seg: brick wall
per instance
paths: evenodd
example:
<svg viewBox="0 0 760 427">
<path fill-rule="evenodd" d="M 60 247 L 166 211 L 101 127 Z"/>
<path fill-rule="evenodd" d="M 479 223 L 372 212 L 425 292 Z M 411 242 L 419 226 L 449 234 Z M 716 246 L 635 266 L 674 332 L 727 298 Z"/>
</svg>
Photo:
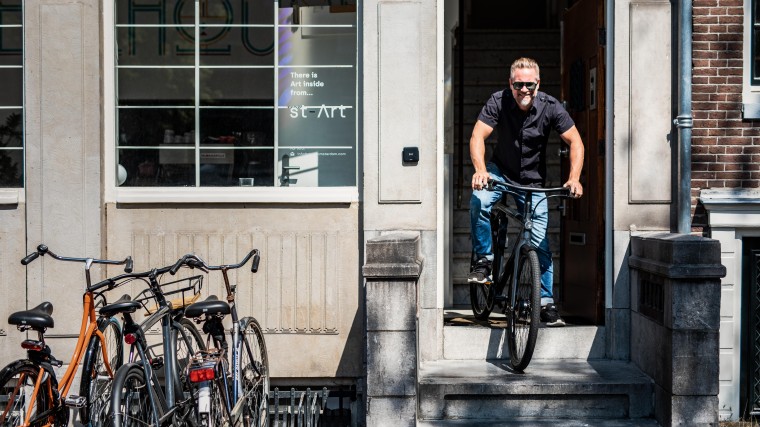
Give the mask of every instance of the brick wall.
<svg viewBox="0 0 760 427">
<path fill-rule="evenodd" d="M 702 188 L 760 188 L 760 121 L 742 121 L 741 105 L 742 101 L 743 0 L 693 0 L 693 110 L 694 124 L 692 142 L 692 205 L 694 209 L 693 226 L 695 231 L 703 231 L 708 224 L 704 209 L 697 205 L 696 198 Z"/>
</svg>

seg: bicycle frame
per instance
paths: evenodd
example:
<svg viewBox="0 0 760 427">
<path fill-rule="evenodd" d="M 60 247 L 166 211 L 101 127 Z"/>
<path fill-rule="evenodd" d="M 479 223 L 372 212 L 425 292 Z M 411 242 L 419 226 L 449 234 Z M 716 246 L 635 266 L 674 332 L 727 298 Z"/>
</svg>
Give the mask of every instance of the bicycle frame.
<svg viewBox="0 0 760 427">
<path fill-rule="evenodd" d="M 53 407 L 32 419 L 32 410 L 44 378 L 48 375 L 55 377 L 51 362 L 61 362 L 56 360 L 49 354 L 42 353 L 47 347 L 44 343 L 43 333 L 39 331 L 39 341 L 42 345 L 41 350 L 29 349 L 27 358 L 40 366 L 28 411 L 25 417 L 23 427 L 28 426 L 42 418 L 47 417 L 59 410 L 68 410 L 65 401 L 74 379 L 80 363 L 84 357 L 87 345 L 94 333 L 104 344 L 100 346 L 103 357 L 104 364 L 110 378 L 113 379 L 114 373 L 110 365 L 105 343 L 105 337 L 98 327 L 100 319 L 95 312 L 95 294 L 91 287 L 90 269 L 93 263 L 110 264 L 127 264 L 126 269 L 131 270 L 132 261 L 130 256 L 123 261 L 97 260 L 93 258 L 75 258 L 59 256 L 50 251 L 47 246 L 40 244 L 36 251 L 22 259 L 22 264 L 26 265 L 41 255 L 48 254 L 57 260 L 81 262 L 85 263 L 86 290 L 83 296 L 83 311 L 77 343 L 68 367 L 58 386 L 58 394 L 56 399 L 50 388 L 50 381 L 45 381 L 48 396 L 54 403 Z M 22 327 L 18 329 L 28 330 L 30 327 Z M 14 400 L 10 398 L 9 405 Z M 7 413 L 8 406 L 3 413 Z"/>
</svg>

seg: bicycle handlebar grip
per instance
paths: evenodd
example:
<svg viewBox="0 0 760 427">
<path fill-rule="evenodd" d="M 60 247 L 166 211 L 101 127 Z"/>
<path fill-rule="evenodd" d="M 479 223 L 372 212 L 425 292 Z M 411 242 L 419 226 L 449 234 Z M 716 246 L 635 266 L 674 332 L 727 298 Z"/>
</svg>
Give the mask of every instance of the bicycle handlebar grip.
<svg viewBox="0 0 760 427">
<path fill-rule="evenodd" d="M 185 263 L 188 256 L 189 255 L 185 255 L 177 261 L 171 268 L 169 271 L 171 275 L 175 275 L 181 266 L 181 265 Z"/>
<path fill-rule="evenodd" d="M 131 256 L 128 256 L 126 260 L 126 265 L 124 269 L 125 272 L 127 273 L 131 273 L 133 270 L 133 260 Z"/>
<path fill-rule="evenodd" d="M 251 272 L 256 273 L 258 269 L 260 260 L 260 256 L 258 252 L 254 255 L 254 258 L 252 263 Z"/>
<path fill-rule="evenodd" d="M 39 257 L 39 253 L 37 252 L 33 252 L 28 255 L 21 260 L 21 264 L 23 265 L 27 265 L 34 260 Z"/>
</svg>

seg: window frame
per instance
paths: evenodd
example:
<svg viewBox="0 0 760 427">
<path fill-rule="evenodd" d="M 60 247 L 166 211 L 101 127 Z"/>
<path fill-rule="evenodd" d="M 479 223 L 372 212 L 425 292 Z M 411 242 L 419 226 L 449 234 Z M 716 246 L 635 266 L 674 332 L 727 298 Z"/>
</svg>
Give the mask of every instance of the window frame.
<svg viewBox="0 0 760 427">
<path fill-rule="evenodd" d="M 755 5 L 759 0 L 748 0 L 744 2 L 743 35 L 743 47 L 742 57 L 743 61 L 742 82 L 742 115 L 744 119 L 760 119 L 760 80 L 759 78 L 757 84 L 753 84 L 753 74 L 754 62 L 752 59 L 752 55 L 755 45 L 760 45 L 760 40 L 755 40 L 753 34 L 753 23 L 755 20 Z"/>
<path fill-rule="evenodd" d="M 20 67 L 22 75 L 21 86 L 22 97 L 20 106 L 9 106 L 2 109 L 21 109 L 22 135 L 21 147 L 16 147 L 0 148 L 0 150 L 21 151 L 22 155 L 22 178 L 20 187 L 0 187 L 0 205 L 14 205 L 25 202 L 26 168 L 26 133 L 25 128 L 26 122 L 25 93 L 26 72 L 25 61 L 26 57 L 25 40 L 25 29 L 24 25 L 25 19 L 25 2 L 21 1 L 21 24 L 5 24 L 1 26 L 4 28 L 21 28 L 22 46 L 21 51 L 22 62 Z M 0 68 L 19 68 L 19 66 L 4 66 L 0 65 Z"/>
<path fill-rule="evenodd" d="M 158 203 L 351 203 L 359 201 L 359 188 L 361 184 L 361 154 L 362 150 L 361 127 L 362 96 L 360 92 L 362 71 L 361 66 L 361 1 L 357 2 L 357 20 L 356 77 L 355 174 L 356 185 L 343 187 L 238 187 L 234 186 L 222 187 L 121 187 L 116 185 L 118 140 L 117 117 L 118 112 L 117 97 L 118 90 L 115 71 L 117 60 L 116 37 L 116 0 L 108 0 L 103 3 L 104 31 L 103 35 L 104 46 L 110 46 L 104 52 L 103 76 L 104 88 L 104 142 L 106 146 L 104 150 L 104 197 L 106 202 L 117 203 L 153 204 Z"/>
</svg>

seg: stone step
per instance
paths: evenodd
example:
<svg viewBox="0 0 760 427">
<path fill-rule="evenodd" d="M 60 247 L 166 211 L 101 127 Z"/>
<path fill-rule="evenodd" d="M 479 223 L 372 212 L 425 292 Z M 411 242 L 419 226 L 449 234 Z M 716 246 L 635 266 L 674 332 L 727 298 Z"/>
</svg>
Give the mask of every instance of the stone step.
<svg viewBox="0 0 760 427">
<path fill-rule="evenodd" d="M 521 418 L 523 419 L 505 420 L 441 420 L 419 421 L 416 424 L 417 427 L 660 427 L 656 420 L 649 418 L 616 420 L 614 419 L 604 419 L 562 420 L 558 419 L 552 420 L 541 419 Z"/>
<path fill-rule="evenodd" d="M 574 420 L 597 419 L 632 420 L 653 417 L 653 382 L 632 364 L 622 361 L 567 359 L 533 359 L 525 373 L 514 373 L 506 361 L 464 360 L 442 360 L 423 364 L 419 370 L 418 387 L 419 408 L 418 417 L 421 421 L 436 420 L 459 420 L 500 422 L 504 420 L 526 419 L 533 420 Z"/>
<path fill-rule="evenodd" d="M 449 360 L 509 360 L 509 354 L 506 332 L 506 319 L 502 313 L 492 313 L 488 322 L 475 320 L 469 309 L 449 309 L 444 311 L 443 358 Z M 605 328 L 597 326 L 574 325 L 568 322 L 567 326 L 563 328 L 540 327 L 533 358 L 538 359 L 600 359 L 605 357 Z M 469 292 L 466 303 L 469 304 Z"/>
</svg>

